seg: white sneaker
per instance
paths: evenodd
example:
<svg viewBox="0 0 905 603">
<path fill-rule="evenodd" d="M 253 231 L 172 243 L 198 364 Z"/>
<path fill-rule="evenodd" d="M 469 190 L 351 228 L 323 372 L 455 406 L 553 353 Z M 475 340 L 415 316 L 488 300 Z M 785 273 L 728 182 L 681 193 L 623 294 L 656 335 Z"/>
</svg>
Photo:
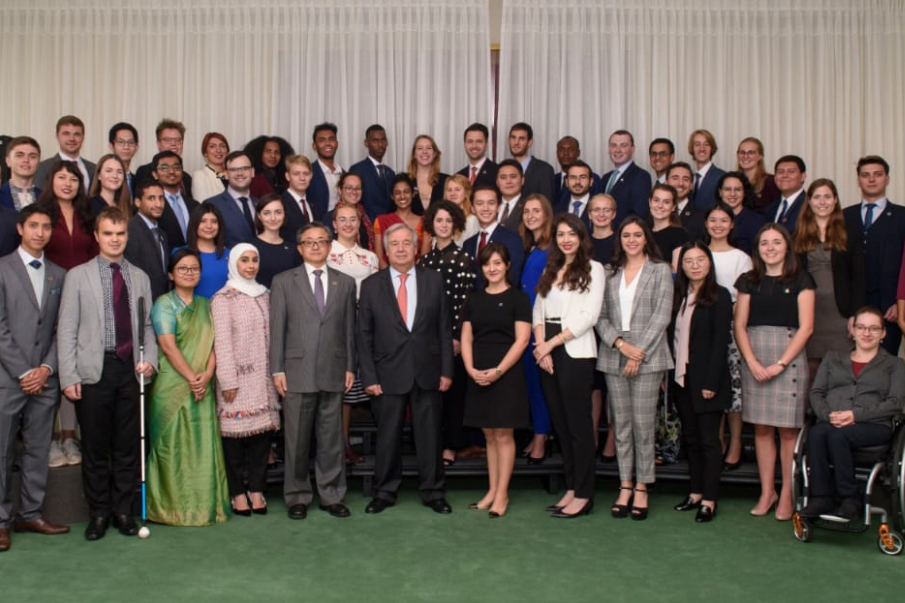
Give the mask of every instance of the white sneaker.
<svg viewBox="0 0 905 603">
<path fill-rule="evenodd" d="M 79 444 L 74 438 L 68 438 L 62 445 L 62 451 L 65 456 L 66 460 L 69 465 L 79 465 L 82 461 L 82 456 Z"/>
<path fill-rule="evenodd" d="M 58 440 L 52 440 L 49 455 L 48 466 L 52 468 L 67 466 L 68 461 Z"/>
</svg>

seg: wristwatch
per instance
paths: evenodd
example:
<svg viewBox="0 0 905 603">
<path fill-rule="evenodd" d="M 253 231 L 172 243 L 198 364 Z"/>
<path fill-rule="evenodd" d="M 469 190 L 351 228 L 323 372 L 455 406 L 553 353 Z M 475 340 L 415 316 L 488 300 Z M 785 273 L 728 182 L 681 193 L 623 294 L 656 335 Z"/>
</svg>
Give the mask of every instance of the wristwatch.
<svg viewBox="0 0 905 603">
<path fill-rule="evenodd" d="M 782 367 L 782 368 L 786 368 L 788 365 L 788 363 L 787 363 L 780 358 L 780 359 L 776 361 L 776 364 Z"/>
</svg>

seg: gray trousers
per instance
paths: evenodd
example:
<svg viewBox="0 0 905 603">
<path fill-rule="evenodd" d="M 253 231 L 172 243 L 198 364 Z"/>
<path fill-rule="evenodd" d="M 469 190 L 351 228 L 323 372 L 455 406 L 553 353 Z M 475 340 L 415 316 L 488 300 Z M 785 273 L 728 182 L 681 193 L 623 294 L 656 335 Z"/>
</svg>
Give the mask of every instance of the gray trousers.
<svg viewBox="0 0 905 603">
<path fill-rule="evenodd" d="M 54 422 L 54 414 L 59 401 L 59 390 L 56 386 L 56 379 L 52 378 L 53 387 L 49 387 L 37 395 L 27 395 L 19 388 L 0 388 L 0 528 L 11 528 L 14 520 L 12 516 L 12 471 L 15 437 L 21 421 L 24 446 L 21 462 L 21 493 L 18 517 L 26 521 L 34 520 L 41 516 L 46 489 L 48 470 L 48 458 Z"/>
<path fill-rule="evenodd" d="M 342 428 L 342 393 L 325 392 L 315 393 L 295 393 L 289 392 L 283 400 L 285 451 L 284 499 L 287 505 L 310 504 L 313 496 L 310 480 L 309 452 L 313 433 L 316 440 L 315 476 L 321 505 L 329 505 L 343 502 L 347 490 L 345 470 L 344 443 Z"/>
<path fill-rule="evenodd" d="M 612 407 L 617 455 L 620 477 L 622 481 L 634 480 L 643 484 L 655 483 L 655 439 L 658 393 L 666 371 L 658 371 L 649 373 L 640 374 L 630 379 L 624 377 L 620 374 L 606 374 L 606 380 Z"/>
</svg>

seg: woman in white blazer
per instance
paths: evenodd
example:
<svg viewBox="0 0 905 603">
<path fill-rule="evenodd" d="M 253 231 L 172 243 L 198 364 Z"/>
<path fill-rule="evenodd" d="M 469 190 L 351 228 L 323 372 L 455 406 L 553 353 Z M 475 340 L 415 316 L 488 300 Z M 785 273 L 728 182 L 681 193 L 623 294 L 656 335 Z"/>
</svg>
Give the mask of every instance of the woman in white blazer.
<svg viewBox="0 0 905 603">
<path fill-rule="evenodd" d="M 224 135 L 216 132 L 208 132 L 203 138 L 201 150 L 206 165 L 192 174 L 192 195 L 195 200 L 202 202 L 210 198 L 221 194 L 227 186 L 226 177 L 225 158 L 230 151 L 229 143 Z"/>
<path fill-rule="evenodd" d="M 604 295 L 605 278 L 603 266 L 592 259 L 594 250 L 581 218 L 563 213 L 556 216 L 553 223 L 555 245 L 550 246 L 546 267 L 538 283 L 532 323 L 535 339 L 534 357 L 541 369 L 541 385 L 546 398 L 554 428 L 561 443 L 567 492 L 558 503 L 547 508 L 555 518 L 572 518 L 589 513 L 593 506 L 595 467 L 595 445 L 592 416 L 591 395 L 597 347 L 593 329 L 598 319 Z"/>
</svg>

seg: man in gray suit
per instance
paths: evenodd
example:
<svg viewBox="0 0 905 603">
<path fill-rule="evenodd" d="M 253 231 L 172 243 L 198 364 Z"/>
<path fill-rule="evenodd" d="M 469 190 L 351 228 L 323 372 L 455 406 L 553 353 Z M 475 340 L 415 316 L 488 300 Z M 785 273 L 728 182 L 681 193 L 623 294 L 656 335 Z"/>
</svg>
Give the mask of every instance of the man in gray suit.
<svg viewBox="0 0 905 603">
<path fill-rule="evenodd" d="M 125 535 L 137 535 L 138 528 L 131 514 L 132 503 L 139 476 L 140 448 L 138 386 L 137 375 L 152 376 L 157 364 L 157 346 L 150 318 L 151 290 L 147 275 L 123 258 L 128 238 L 126 217 L 116 208 L 107 206 L 97 215 L 94 234 L 101 251 L 97 257 L 72 269 L 67 276 L 60 309 L 57 333 L 60 379 L 63 394 L 74 402 L 82 433 L 83 455 L 82 472 L 84 489 L 91 515 L 85 534 L 86 540 L 98 540 L 105 535 L 112 514 L 114 525 Z M 139 335 L 144 332 L 145 362 L 139 362 Z M 139 299 L 144 300 L 144 314 L 139 316 Z"/>
<path fill-rule="evenodd" d="M 510 129 L 508 142 L 511 156 L 520 163 L 523 169 L 524 181 L 522 192 L 526 197 L 536 193 L 545 195 L 551 202 L 555 202 L 555 181 L 553 167 L 548 163 L 531 155 L 531 149 L 533 145 L 533 129 L 528 123 L 520 122 L 513 125 Z"/>
<path fill-rule="evenodd" d="M 48 460 L 55 410 L 59 400 L 59 385 L 56 373 L 57 360 L 56 335 L 57 317 L 65 271 L 44 258 L 43 249 L 49 241 L 52 232 L 51 217 L 47 211 L 32 204 L 23 208 L 19 214 L 17 228 L 22 240 L 18 250 L 0 259 L 0 552 L 10 549 L 10 527 L 17 532 L 36 532 L 46 534 L 60 534 L 69 532 L 69 527 L 48 522 L 41 516 L 48 472 Z M 15 436 L 21 419 L 23 449 L 21 465 L 21 492 L 18 513 L 13 525 L 11 490 L 11 475 Z"/>
<path fill-rule="evenodd" d="M 53 167 L 58 161 L 67 160 L 75 162 L 82 174 L 86 194 L 89 188 L 96 168 L 95 164 L 82 158 L 80 153 L 84 139 L 84 123 L 76 116 L 68 115 L 60 118 L 56 125 L 56 137 L 58 141 L 60 150 L 58 154 L 50 157 L 40 163 L 35 175 L 35 185 L 42 190 L 46 187 L 45 182 L 51 172 Z"/>
<path fill-rule="evenodd" d="M 344 458 L 344 438 L 342 428 L 342 397 L 352 386 L 355 374 L 355 323 L 356 285 L 354 279 L 326 266 L 331 237 L 326 227 L 320 221 L 303 225 L 297 236 L 298 250 L 304 261 L 303 265 L 278 275 L 273 280 L 270 301 L 271 323 L 271 369 L 276 389 L 284 399 L 285 462 L 284 495 L 290 519 L 304 519 L 313 496 L 310 482 L 309 457 L 312 429 L 316 430 L 317 452 L 315 470 L 321 509 L 336 517 L 348 517 L 350 512 L 343 501 L 347 489 Z"/>
</svg>

